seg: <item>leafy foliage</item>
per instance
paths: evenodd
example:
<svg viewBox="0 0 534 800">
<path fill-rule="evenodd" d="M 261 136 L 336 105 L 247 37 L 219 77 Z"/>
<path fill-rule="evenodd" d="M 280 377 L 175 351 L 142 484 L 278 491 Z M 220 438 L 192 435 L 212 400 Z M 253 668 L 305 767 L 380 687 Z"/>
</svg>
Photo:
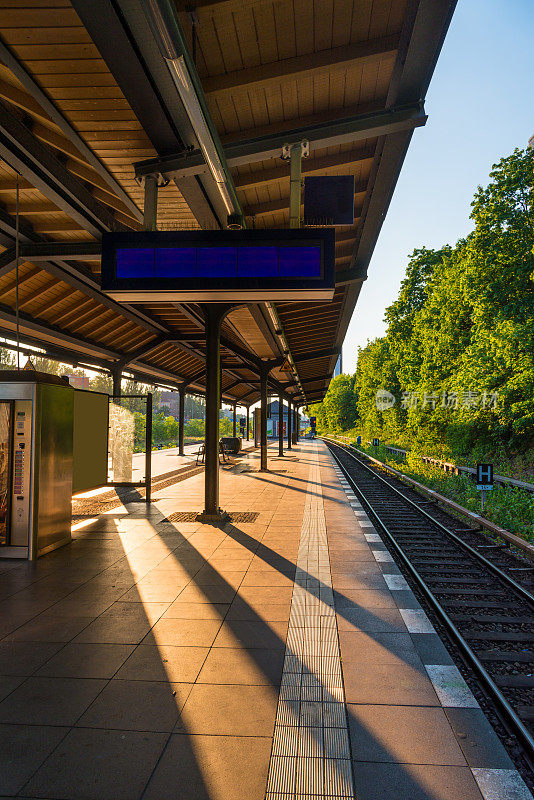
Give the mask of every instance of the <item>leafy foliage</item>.
<svg viewBox="0 0 534 800">
<path fill-rule="evenodd" d="M 472 204 L 473 231 L 453 247 L 446 246 L 439 250 L 423 248 L 413 251 L 397 299 L 386 311 L 387 333 L 360 350 L 353 382 L 357 415 L 344 413 L 350 402 L 333 380 L 323 403 L 312 410 L 324 426 L 332 431 L 356 426 L 366 438 L 375 436 L 438 454 L 466 459 L 475 449 L 479 457 L 497 456 L 506 458 L 531 451 L 534 443 L 534 190 L 534 151 L 517 150 L 492 168 L 488 185 L 477 189 Z M 376 390 L 387 389 L 397 399 L 394 406 L 381 411 L 376 404 Z M 344 390 L 351 378 L 343 376 Z"/>
<path fill-rule="evenodd" d="M 319 428 L 325 427 L 334 431 L 346 430 L 354 425 L 357 414 L 356 398 L 354 392 L 354 378 L 347 375 L 340 375 L 332 379 L 323 402 L 312 407 L 311 415 L 316 415 Z"/>
</svg>

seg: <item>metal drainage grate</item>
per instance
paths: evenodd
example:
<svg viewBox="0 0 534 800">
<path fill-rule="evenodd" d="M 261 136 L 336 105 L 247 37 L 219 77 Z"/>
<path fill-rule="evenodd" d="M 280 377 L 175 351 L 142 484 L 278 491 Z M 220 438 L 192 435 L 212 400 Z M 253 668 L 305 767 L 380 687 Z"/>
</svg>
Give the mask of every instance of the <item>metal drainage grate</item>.
<svg viewBox="0 0 534 800">
<path fill-rule="evenodd" d="M 200 512 L 196 511 L 190 512 L 176 512 L 170 515 L 163 521 L 172 523 L 177 522 L 195 522 Z M 250 512 L 229 512 L 230 521 L 234 523 L 252 523 L 256 521 L 259 515 L 259 512 Z"/>
<path fill-rule="evenodd" d="M 259 516 L 259 512 L 229 512 L 231 522 L 236 523 L 252 523 L 256 521 Z"/>
</svg>

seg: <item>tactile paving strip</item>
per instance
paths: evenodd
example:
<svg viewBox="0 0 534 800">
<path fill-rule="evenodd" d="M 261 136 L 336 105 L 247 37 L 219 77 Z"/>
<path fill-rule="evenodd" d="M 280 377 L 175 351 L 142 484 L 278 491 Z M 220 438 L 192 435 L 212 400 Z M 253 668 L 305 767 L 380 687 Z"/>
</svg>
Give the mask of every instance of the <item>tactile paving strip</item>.
<svg viewBox="0 0 534 800">
<path fill-rule="evenodd" d="M 318 461 L 314 459 L 310 468 L 290 616 L 286 650 L 269 773 L 266 800 L 293 800 L 337 798 L 354 798 L 353 782 L 339 646 L 332 587 L 324 510 Z"/>
</svg>

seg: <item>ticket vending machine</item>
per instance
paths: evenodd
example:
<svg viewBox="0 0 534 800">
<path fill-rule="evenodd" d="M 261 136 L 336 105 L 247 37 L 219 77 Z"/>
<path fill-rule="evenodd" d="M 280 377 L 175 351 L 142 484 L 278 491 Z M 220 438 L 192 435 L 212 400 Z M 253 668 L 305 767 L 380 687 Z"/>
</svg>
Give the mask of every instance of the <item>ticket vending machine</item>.
<svg viewBox="0 0 534 800">
<path fill-rule="evenodd" d="M 0 558 L 27 558 L 32 560 L 70 541 L 73 458 L 73 425 L 74 391 L 62 378 L 34 371 L 0 371 Z"/>
</svg>

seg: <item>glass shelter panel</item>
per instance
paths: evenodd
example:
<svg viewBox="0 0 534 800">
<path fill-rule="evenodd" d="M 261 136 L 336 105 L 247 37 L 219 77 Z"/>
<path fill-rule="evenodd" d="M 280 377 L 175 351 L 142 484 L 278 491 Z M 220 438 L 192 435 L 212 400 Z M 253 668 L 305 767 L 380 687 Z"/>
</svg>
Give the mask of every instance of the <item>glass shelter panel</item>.
<svg viewBox="0 0 534 800">
<path fill-rule="evenodd" d="M 150 456 L 150 447 L 147 448 L 147 434 L 151 428 L 151 395 L 146 395 L 132 396 L 110 397 L 109 410 L 108 478 L 108 484 L 128 484 L 141 485 L 146 483 L 149 472 L 147 468 L 147 460 Z"/>
</svg>

